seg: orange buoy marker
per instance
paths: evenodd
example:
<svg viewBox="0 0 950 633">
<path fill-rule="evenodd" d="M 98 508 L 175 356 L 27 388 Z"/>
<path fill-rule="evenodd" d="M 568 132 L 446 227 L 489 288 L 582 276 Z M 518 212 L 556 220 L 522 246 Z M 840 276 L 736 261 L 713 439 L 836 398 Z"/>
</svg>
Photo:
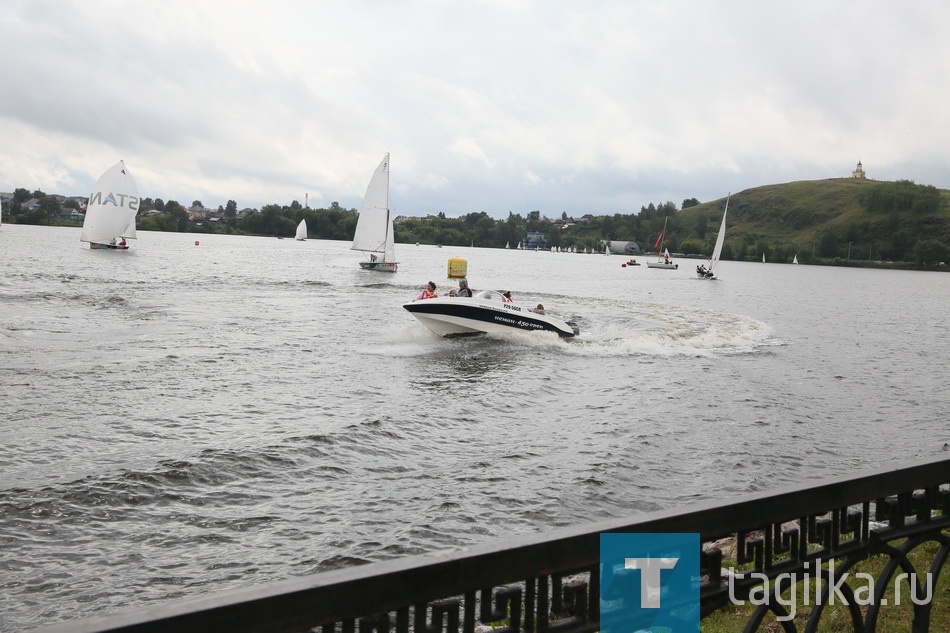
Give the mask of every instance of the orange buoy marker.
<svg viewBox="0 0 950 633">
<path fill-rule="evenodd" d="M 195 242 L 195 246 L 199 246 L 199 242 L 197 239 Z"/>
<path fill-rule="evenodd" d="M 627 265 L 626 263 L 622 263 L 621 266 L 622 267 L 626 267 Z"/>
</svg>

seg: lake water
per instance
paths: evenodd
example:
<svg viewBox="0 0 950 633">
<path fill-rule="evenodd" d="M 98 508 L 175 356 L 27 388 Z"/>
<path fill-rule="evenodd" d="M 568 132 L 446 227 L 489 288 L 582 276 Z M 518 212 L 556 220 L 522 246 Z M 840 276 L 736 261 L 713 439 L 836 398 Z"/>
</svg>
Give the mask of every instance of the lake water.
<svg viewBox="0 0 950 633">
<path fill-rule="evenodd" d="M 141 232 L 129 252 L 92 251 L 79 243 L 79 229 L 5 225 L 0 236 L 0 630 L 14 630 L 347 566 L 743 494 L 934 455 L 950 440 L 945 366 L 950 344 L 944 334 L 950 274 L 724 262 L 717 282 L 695 279 L 695 260 L 681 260 L 679 271 L 620 266 L 628 257 L 397 244 L 398 274 L 361 271 L 347 242 Z M 511 290 L 516 301 L 578 321 L 582 334 L 569 340 L 537 333 L 441 340 L 402 308 L 430 280 L 446 290 L 447 259 L 464 256 L 473 288 Z"/>
</svg>

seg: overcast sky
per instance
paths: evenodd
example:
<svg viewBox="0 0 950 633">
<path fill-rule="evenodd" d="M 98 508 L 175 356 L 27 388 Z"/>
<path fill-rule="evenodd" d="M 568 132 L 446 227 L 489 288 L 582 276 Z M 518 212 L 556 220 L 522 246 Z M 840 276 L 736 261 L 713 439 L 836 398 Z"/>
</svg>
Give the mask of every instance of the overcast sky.
<svg viewBox="0 0 950 633">
<path fill-rule="evenodd" d="M 312 207 L 358 207 L 372 172 L 386 151 L 391 153 L 392 205 L 399 214 L 487 212 L 497 218 L 538 209 L 547 216 L 638 212 L 642 205 L 693 198 L 707 202 L 747 188 L 783 182 L 849 176 L 860 158 L 870 179 L 904 179 L 950 189 L 950 1 L 821 1 L 453 0 L 4 0 L 0 5 L 0 144 L 0 192 L 22 187 L 69 195 L 88 195 L 96 178 L 119 159 L 125 160 L 143 196 L 216 207 L 233 198 L 240 208 L 305 201 Z"/>
</svg>

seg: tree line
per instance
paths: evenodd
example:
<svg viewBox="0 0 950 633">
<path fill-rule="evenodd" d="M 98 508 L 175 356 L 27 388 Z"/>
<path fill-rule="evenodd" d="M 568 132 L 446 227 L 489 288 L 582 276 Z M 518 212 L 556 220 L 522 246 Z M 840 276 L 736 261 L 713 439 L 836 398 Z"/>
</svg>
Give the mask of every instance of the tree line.
<svg viewBox="0 0 950 633">
<path fill-rule="evenodd" d="M 679 213 L 701 203 L 692 197 L 678 206 L 670 201 L 642 206 L 637 213 L 591 216 L 575 219 L 562 212 L 559 222 L 533 210 L 524 215 L 510 211 L 507 218 L 497 220 L 481 210 L 450 219 L 442 212 L 423 218 L 411 218 L 395 223 L 396 242 L 438 244 L 449 246 L 514 247 L 530 232 L 542 232 L 549 248 L 601 251 L 605 242 L 634 242 L 641 251 L 653 251 L 665 222 L 664 246 L 672 252 L 700 256 L 711 252 L 719 219 Z M 725 242 L 722 259 L 754 261 L 767 251 L 770 261 L 789 261 L 797 254 L 802 263 L 835 263 L 852 259 L 851 244 L 871 244 L 876 259 L 913 262 L 920 266 L 948 260 L 947 242 L 926 228 L 940 209 L 940 192 L 936 188 L 905 181 L 877 183 L 860 194 L 859 203 L 867 213 L 862 221 L 825 231 L 810 252 L 799 252 L 799 246 L 750 237 Z M 357 209 L 344 209 L 335 201 L 327 208 L 308 208 L 295 201 L 288 205 L 269 204 L 247 213 L 239 213 L 234 199 L 208 213 L 207 217 L 191 219 L 188 209 L 175 200 L 143 198 L 136 223 L 139 230 L 279 236 L 292 237 L 300 220 L 307 220 L 308 236 L 315 239 L 352 240 L 358 216 Z M 40 191 L 16 189 L 9 207 L 4 211 L 7 222 L 34 224 L 78 224 L 60 219 L 63 208 L 79 209 L 79 203 L 69 198 L 64 204 Z M 33 198 L 40 202 L 31 210 L 24 204 Z M 201 201 L 195 200 L 191 209 L 204 209 Z M 919 218 L 918 222 L 907 222 L 908 215 Z"/>
</svg>

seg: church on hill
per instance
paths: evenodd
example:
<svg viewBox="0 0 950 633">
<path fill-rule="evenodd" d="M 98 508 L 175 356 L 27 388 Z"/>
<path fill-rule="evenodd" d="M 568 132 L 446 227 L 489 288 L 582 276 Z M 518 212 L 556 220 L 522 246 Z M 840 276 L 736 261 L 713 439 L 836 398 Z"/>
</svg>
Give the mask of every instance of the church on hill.
<svg viewBox="0 0 950 633">
<path fill-rule="evenodd" d="M 856 168 L 852 173 L 852 178 L 859 179 L 865 179 L 866 175 L 863 169 L 862 163 L 859 158 Z"/>
</svg>

